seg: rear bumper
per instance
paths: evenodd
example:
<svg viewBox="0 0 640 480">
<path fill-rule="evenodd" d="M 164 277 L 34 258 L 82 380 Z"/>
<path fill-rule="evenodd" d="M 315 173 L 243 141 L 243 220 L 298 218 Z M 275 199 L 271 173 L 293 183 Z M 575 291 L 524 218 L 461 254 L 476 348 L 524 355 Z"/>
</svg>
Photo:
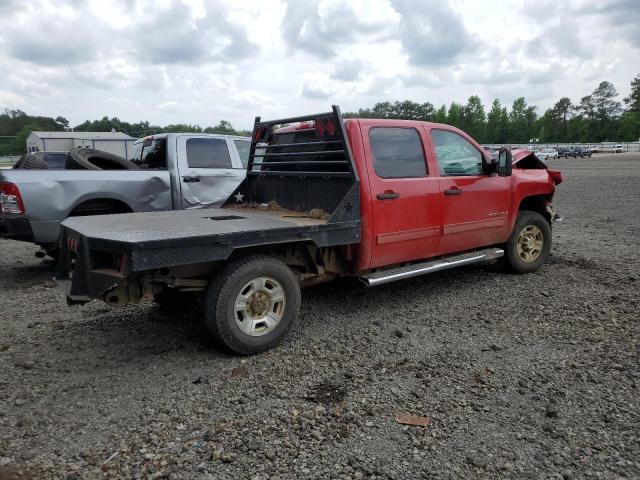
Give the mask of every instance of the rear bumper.
<svg viewBox="0 0 640 480">
<path fill-rule="evenodd" d="M 94 299 L 104 299 L 105 294 L 116 287 L 124 279 L 124 275 L 104 264 L 104 259 L 98 251 L 91 252 L 88 246 L 88 238 L 64 228 L 61 237 L 59 257 L 54 280 L 65 291 L 68 305 L 84 304 Z M 109 259 L 113 258 L 113 254 L 106 254 Z"/>
<path fill-rule="evenodd" d="M 15 216 L 6 216 L 0 217 L 0 238 L 5 238 L 30 242 L 34 242 L 34 234 L 29 220 L 25 217 L 17 215 Z"/>
</svg>

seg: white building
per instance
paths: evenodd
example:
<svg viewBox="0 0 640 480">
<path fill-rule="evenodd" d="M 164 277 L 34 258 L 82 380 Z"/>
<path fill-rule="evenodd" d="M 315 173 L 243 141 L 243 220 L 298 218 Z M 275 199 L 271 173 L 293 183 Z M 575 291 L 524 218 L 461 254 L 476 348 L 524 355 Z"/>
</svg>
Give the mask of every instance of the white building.
<svg viewBox="0 0 640 480">
<path fill-rule="evenodd" d="M 122 132 L 50 132 L 34 131 L 27 137 L 26 144 L 28 152 L 41 151 L 67 151 L 75 147 L 87 147 L 115 154 L 128 159 L 136 139 Z"/>
</svg>

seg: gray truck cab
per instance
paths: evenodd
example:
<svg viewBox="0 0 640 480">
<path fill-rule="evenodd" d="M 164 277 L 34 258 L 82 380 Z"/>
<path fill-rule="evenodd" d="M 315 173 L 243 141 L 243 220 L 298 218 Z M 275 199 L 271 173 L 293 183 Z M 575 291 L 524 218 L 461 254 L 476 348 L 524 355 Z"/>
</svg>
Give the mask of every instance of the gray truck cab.
<svg viewBox="0 0 640 480">
<path fill-rule="evenodd" d="M 206 208 L 219 206 L 230 195 L 245 176 L 251 138 L 215 134 L 165 133 L 142 138 L 136 141 L 130 160 L 139 167 L 133 170 L 0 170 L 0 237 L 36 243 L 50 254 L 55 254 L 62 221 L 68 217 L 136 212 Z"/>
<path fill-rule="evenodd" d="M 176 173 L 170 176 L 173 210 L 200 208 L 220 205 L 244 178 L 250 147 L 250 138 L 223 135 L 166 133 L 143 138 L 135 141 L 131 160 L 142 170 L 166 170 Z"/>
</svg>

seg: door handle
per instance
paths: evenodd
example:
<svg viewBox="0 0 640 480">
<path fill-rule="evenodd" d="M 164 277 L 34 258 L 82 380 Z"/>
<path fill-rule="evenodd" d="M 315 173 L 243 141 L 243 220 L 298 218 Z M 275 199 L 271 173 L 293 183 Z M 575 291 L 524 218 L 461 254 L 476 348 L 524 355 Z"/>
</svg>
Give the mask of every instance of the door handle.
<svg viewBox="0 0 640 480">
<path fill-rule="evenodd" d="M 386 192 L 377 194 L 377 199 L 381 200 L 394 199 L 399 198 L 400 194 L 395 192 L 390 191 L 386 191 Z"/>
<path fill-rule="evenodd" d="M 463 193 L 463 190 L 456 187 L 454 188 L 448 189 L 444 191 L 444 194 L 448 196 L 455 195 L 459 195 Z"/>
<path fill-rule="evenodd" d="M 185 176 L 184 178 L 183 176 L 183 181 L 186 183 L 193 183 L 200 182 L 200 178 L 198 177 Z"/>
</svg>

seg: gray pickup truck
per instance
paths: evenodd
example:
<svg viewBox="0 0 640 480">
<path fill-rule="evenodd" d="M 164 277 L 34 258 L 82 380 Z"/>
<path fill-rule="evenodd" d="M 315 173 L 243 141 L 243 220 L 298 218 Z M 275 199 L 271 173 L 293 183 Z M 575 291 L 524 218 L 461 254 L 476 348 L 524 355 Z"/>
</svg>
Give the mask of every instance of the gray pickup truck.
<svg viewBox="0 0 640 480">
<path fill-rule="evenodd" d="M 192 209 L 216 207 L 226 200 L 244 178 L 251 142 L 251 138 L 223 135 L 166 133 L 152 136 L 136 141 L 131 160 L 140 168 L 132 170 L 0 170 L 0 237 L 31 242 L 41 246 L 43 250 L 36 254 L 56 256 L 61 222 L 68 217 L 136 212 Z"/>
</svg>

